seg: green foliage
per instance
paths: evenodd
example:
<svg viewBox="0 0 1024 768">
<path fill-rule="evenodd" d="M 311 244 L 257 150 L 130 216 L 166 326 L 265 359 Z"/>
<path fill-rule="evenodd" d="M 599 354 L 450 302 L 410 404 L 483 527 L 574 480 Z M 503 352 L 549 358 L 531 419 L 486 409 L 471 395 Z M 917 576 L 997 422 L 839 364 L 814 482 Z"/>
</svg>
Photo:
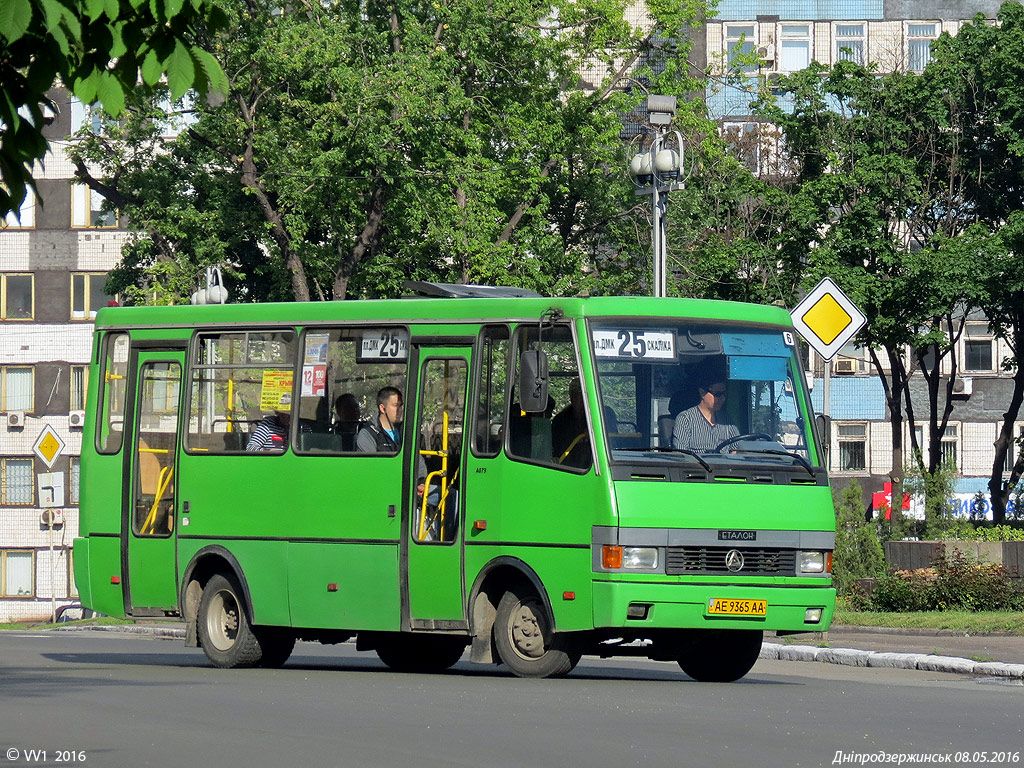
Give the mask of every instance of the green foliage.
<svg viewBox="0 0 1024 768">
<path fill-rule="evenodd" d="M 212 49 L 232 76 L 229 96 L 222 105 L 195 104 L 194 120 L 165 153 L 152 152 L 158 133 L 150 116 L 153 102 L 136 96 L 117 141 L 94 139 L 80 149 L 80 174 L 97 165 L 103 170 L 92 182 L 115 186 L 127 215 L 144 232 L 119 275 L 127 294 L 149 296 L 157 283 L 168 296 L 186 297 L 189 289 L 156 264 L 173 259 L 194 276 L 211 262 L 233 266 L 240 300 L 329 298 L 395 296 L 407 278 L 522 285 L 555 295 L 634 284 L 636 265 L 621 236 L 632 203 L 621 133 L 622 119 L 644 96 L 626 88 L 624 61 L 659 58 L 666 74 L 686 63 L 686 37 L 670 51 L 624 22 L 625 0 L 561 1 L 541 7 L 518 0 L 386 5 L 316 4 L 281 15 L 275 3 L 227 0 L 231 32 L 212 38 Z M 676 31 L 699 15 L 696 1 L 655 12 L 655 29 Z M 683 94 L 694 82 L 680 77 L 674 87 Z"/>
<path fill-rule="evenodd" d="M 49 146 L 43 136 L 44 110 L 54 107 L 45 94 L 59 79 L 85 104 L 99 103 L 115 118 L 124 111 L 126 95 L 136 87 L 140 77 L 151 87 L 165 74 L 176 99 L 191 88 L 202 94 L 225 94 L 228 80 L 214 57 L 200 46 L 205 35 L 222 27 L 226 19 L 217 3 L 210 0 L 143 2 L 136 0 L 5 0 L 0 6 L 0 37 L 3 41 L 3 52 L 0 56 L 0 144 L 0 216 L 18 208 L 25 196 L 27 186 L 33 186 L 32 165 L 42 159 Z"/>
<path fill-rule="evenodd" d="M 861 487 L 856 481 L 851 481 L 844 489 L 832 491 L 836 515 L 836 541 L 833 559 L 833 580 L 840 596 L 853 595 L 856 579 L 878 577 L 885 572 L 884 555 L 876 522 L 866 520 Z"/>
<path fill-rule="evenodd" d="M 912 495 L 920 495 L 924 497 L 925 509 L 925 524 L 923 533 L 926 539 L 942 539 L 948 530 L 956 526 L 956 522 L 950 500 L 954 498 L 955 486 L 958 474 L 955 463 L 948 462 L 941 464 L 933 473 L 921 468 L 921 462 L 917 461 L 914 467 L 905 480 L 905 490 Z"/>
<path fill-rule="evenodd" d="M 942 533 L 942 539 L 948 541 L 958 540 L 963 541 L 984 541 L 988 542 L 1011 541 L 1024 541 L 1024 526 L 1004 524 L 998 525 L 980 524 L 965 520 L 958 520 L 952 524 Z"/>
<path fill-rule="evenodd" d="M 1018 611 L 1024 609 L 1024 590 L 1006 568 L 997 565 L 976 563 L 960 550 L 954 549 L 948 552 L 940 552 L 932 568 L 892 572 L 877 581 L 871 596 L 872 608 L 882 611 L 998 611 L 1005 610 Z"/>
</svg>

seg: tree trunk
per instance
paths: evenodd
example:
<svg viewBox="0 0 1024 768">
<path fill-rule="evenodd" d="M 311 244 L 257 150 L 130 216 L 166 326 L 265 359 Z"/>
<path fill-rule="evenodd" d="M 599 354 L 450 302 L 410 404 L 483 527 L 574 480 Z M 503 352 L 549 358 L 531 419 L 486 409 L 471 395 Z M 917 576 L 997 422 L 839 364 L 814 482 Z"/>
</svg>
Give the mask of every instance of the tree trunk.
<svg viewBox="0 0 1024 768">
<path fill-rule="evenodd" d="M 1024 447 L 1020 448 L 1009 478 L 1004 483 L 1003 478 L 1006 457 L 1015 440 L 1014 430 L 1024 397 L 1024 367 L 1020 359 L 1024 350 L 1024 325 L 1018 325 L 1015 329 L 1013 347 L 1017 354 L 1017 367 L 1013 378 L 1014 386 L 1007 410 L 1004 414 L 999 434 L 994 444 L 995 450 L 992 468 L 988 485 L 993 515 L 994 524 L 1004 524 L 1010 494 L 1024 473 Z"/>
</svg>

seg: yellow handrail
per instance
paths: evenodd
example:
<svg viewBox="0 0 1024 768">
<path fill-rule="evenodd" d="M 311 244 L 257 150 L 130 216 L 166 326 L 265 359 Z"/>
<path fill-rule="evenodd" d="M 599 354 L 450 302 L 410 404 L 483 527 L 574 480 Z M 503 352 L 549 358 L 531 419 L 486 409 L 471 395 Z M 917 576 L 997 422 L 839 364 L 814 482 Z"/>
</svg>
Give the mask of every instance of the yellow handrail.
<svg viewBox="0 0 1024 768">
<path fill-rule="evenodd" d="M 155 524 L 159 505 L 170 483 L 173 473 L 173 468 L 169 466 L 161 469 L 158 479 L 157 487 L 152 506 L 140 530 L 140 535 L 145 535 L 151 532 Z M 149 450 L 153 452 L 159 452 L 159 449 L 139 449 L 142 450 Z"/>
<path fill-rule="evenodd" d="M 438 506 L 439 525 L 438 538 L 443 541 L 447 498 L 447 474 L 449 457 L 448 444 L 448 428 L 449 416 L 446 403 L 442 415 L 442 443 L 440 451 L 420 451 L 421 456 L 441 456 L 441 469 L 428 474 L 424 482 L 424 491 L 421 505 L 418 541 L 424 541 L 426 536 L 428 499 L 431 477 L 440 476 L 440 496 Z"/>
</svg>

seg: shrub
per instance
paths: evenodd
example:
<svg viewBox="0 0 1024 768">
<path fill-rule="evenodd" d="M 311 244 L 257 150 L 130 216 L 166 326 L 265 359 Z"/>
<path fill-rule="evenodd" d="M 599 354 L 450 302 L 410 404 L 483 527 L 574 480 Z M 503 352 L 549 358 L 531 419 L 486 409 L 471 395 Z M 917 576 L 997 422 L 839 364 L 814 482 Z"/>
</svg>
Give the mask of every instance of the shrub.
<svg viewBox="0 0 1024 768">
<path fill-rule="evenodd" d="M 834 503 L 836 515 L 836 543 L 833 558 L 833 580 L 840 595 L 853 597 L 856 579 L 876 577 L 884 573 L 884 557 L 875 521 L 867 520 L 862 501 L 861 486 L 853 481 L 840 492 L 834 493 Z"/>
<path fill-rule="evenodd" d="M 891 572 L 878 580 L 871 596 L 872 605 L 876 610 L 902 612 L 928 610 L 996 611 L 1024 609 L 1024 589 L 1012 579 L 1009 571 L 1002 566 L 990 564 L 977 564 L 961 551 L 953 550 L 947 557 L 944 551 L 940 553 L 932 568 Z"/>
</svg>

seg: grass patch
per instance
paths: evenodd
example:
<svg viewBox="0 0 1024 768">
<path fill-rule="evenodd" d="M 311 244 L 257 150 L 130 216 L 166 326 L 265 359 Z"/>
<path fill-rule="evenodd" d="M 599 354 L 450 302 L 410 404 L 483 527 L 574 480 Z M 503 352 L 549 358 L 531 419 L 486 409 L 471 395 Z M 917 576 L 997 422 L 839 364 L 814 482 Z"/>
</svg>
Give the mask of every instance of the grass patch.
<svg viewBox="0 0 1024 768">
<path fill-rule="evenodd" d="M 93 626 L 134 624 L 134 620 L 109 617 L 98 617 L 88 619 L 64 622 L 57 625 L 52 624 L 48 621 L 44 622 L 33 621 L 29 622 L 0 623 L 0 631 L 27 631 L 43 629 L 51 629 L 57 626 L 61 627 L 72 626 Z"/>
<path fill-rule="evenodd" d="M 884 627 L 907 629 L 948 630 L 972 634 L 1005 633 L 1024 636 L 1024 613 L 1012 612 L 925 611 L 909 613 L 852 611 L 837 606 L 832 623 L 851 626 Z"/>
</svg>

